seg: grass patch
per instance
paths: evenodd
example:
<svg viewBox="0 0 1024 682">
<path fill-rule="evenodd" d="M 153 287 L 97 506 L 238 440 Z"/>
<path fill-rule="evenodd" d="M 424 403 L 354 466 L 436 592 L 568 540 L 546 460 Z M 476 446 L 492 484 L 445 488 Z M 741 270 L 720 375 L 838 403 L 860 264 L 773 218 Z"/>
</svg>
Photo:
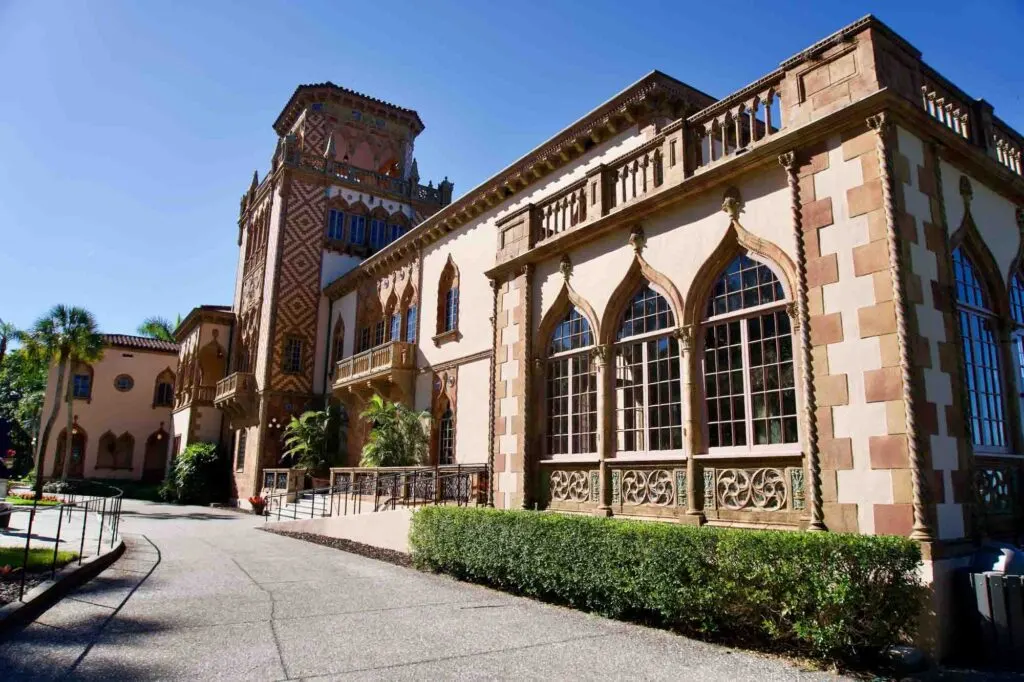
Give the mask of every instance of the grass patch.
<svg viewBox="0 0 1024 682">
<path fill-rule="evenodd" d="M 44 569 L 49 570 L 53 559 L 53 548 L 30 549 L 28 556 L 28 568 L 30 572 Z M 22 567 L 25 556 L 23 547 L 0 547 L 0 567 L 9 566 L 14 569 Z M 58 551 L 57 558 L 57 569 L 78 558 L 78 554 L 72 551 Z"/>
<path fill-rule="evenodd" d="M 13 496 L 7 496 L 4 501 L 14 506 L 32 506 L 34 501 L 30 498 L 25 498 Z M 43 499 L 38 501 L 38 506 L 42 507 L 45 506 L 56 506 L 60 504 L 60 500 L 51 500 Z"/>
</svg>

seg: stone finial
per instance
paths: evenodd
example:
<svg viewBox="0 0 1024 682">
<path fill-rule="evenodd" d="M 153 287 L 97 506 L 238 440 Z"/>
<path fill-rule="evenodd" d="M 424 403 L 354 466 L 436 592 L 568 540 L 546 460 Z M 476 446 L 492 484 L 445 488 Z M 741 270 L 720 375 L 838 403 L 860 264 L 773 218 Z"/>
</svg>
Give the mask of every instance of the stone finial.
<svg viewBox="0 0 1024 682">
<path fill-rule="evenodd" d="M 417 160 L 413 157 L 409 178 L 412 183 L 418 183 L 420 177 L 418 169 L 418 165 Z"/>
<path fill-rule="evenodd" d="M 966 206 L 968 207 L 973 197 L 973 188 L 969 178 L 965 175 L 961 175 L 959 183 L 959 192 Z"/>
<path fill-rule="evenodd" d="M 255 169 L 249 190 L 250 192 L 254 192 L 257 188 L 259 184 L 258 171 Z"/>
<path fill-rule="evenodd" d="M 336 156 L 336 150 L 335 141 L 333 133 L 328 135 L 328 139 L 325 148 L 324 154 L 324 158 L 328 161 L 333 161 Z"/>
<path fill-rule="evenodd" d="M 743 201 L 739 191 L 735 186 L 729 186 L 723 195 L 722 210 L 729 215 L 731 220 L 735 222 L 738 221 L 739 215 L 743 210 Z"/>
<path fill-rule="evenodd" d="M 568 282 L 572 276 L 573 270 L 573 265 L 568 255 L 569 254 L 563 254 L 560 260 L 559 267 L 565 281 Z"/>
<path fill-rule="evenodd" d="M 637 255 L 641 255 L 646 245 L 646 237 L 641 225 L 635 225 L 632 229 L 628 241 L 633 248 Z"/>
</svg>

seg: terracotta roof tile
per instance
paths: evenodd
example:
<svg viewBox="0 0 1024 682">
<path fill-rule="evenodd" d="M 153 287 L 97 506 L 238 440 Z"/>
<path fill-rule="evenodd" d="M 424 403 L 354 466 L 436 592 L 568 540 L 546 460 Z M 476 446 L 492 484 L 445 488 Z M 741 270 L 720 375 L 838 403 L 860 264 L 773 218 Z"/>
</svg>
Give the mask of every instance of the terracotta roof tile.
<svg viewBox="0 0 1024 682">
<path fill-rule="evenodd" d="M 103 334 L 104 342 L 107 346 L 119 347 L 147 351 L 168 352 L 177 353 L 179 347 L 176 343 L 148 337 L 120 334 Z"/>
</svg>

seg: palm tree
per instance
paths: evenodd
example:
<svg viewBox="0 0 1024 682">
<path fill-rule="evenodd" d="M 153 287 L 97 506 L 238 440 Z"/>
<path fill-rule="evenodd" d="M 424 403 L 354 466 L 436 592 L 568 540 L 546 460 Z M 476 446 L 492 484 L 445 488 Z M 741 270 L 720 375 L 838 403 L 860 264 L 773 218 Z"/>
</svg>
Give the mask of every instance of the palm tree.
<svg viewBox="0 0 1024 682">
<path fill-rule="evenodd" d="M 0 318 L 0 365 L 2 365 L 7 349 L 9 341 L 17 338 L 19 333 L 17 329 L 13 324 L 5 322 Z"/>
<path fill-rule="evenodd" d="M 173 324 L 166 318 L 155 316 L 147 318 L 137 329 L 137 333 L 141 335 L 156 339 L 172 342 L 174 341 L 174 331 L 181 322 L 180 313 Z"/>
<path fill-rule="evenodd" d="M 415 412 L 403 404 L 384 400 L 381 396 L 375 394 L 370 400 L 361 417 L 372 424 L 372 429 L 362 451 L 361 466 L 381 467 L 386 466 L 407 466 L 421 464 L 426 458 L 428 439 L 423 425 L 430 415 L 426 412 Z"/>
<path fill-rule="evenodd" d="M 36 321 L 32 328 L 21 336 L 27 352 L 37 358 L 57 365 L 57 377 L 53 397 L 53 409 L 46 422 L 40 438 L 36 464 L 36 498 L 41 498 L 44 475 L 45 455 L 49 437 L 59 412 L 62 394 L 67 404 L 67 431 L 62 479 L 66 478 L 71 457 L 73 428 L 72 419 L 72 381 L 65 390 L 65 375 L 75 362 L 95 362 L 103 356 L 103 337 L 98 332 L 94 317 L 87 310 L 77 307 L 57 305 Z"/>
</svg>

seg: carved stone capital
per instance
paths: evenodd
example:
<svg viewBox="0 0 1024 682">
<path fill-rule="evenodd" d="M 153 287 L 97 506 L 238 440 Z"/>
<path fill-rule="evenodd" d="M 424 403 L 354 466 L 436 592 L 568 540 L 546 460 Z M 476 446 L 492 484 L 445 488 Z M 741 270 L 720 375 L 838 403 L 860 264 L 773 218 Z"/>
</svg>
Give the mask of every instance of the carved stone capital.
<svg viewBox="0 0 1024 682">
<path fill-rule="evenodd" d="M 800 330 L 800 320 L 799 311 L 797 303 L 792 301 L 786 304 L 786 312 L 790 319 L 793 330 Z"/>
<path fill-rule="evenodd" d="M 637 255 L 641 255 L 646 245 L 646 237 L 641 225 L 635 225 L 631 230 L 628 242 L 633 248 Z"/>
<path fill-rule="evenodd" d="M 560 260 L 559 267 L 561 273 L 565 281 L 569 282 L 573 272 L 573 265 L 568 255 L 569 254 L 563 254 Z"/>
<path fill-rule="evenodd" d="M 778 156 L 778 160 L 781 166 L 783 166 L 786 170 L 791 172 L 796 170 L 796 155 L 795 151 L 788 151 Z"/>
<path fill-rule="evenodd" d="M 594 362 L 599 366 L 604 366 L 607 362 L 611 355 L 611 347 L 608 345 L 596 345 L 591 350 L 591 355 Z"/>
<path fill-rule="evenodd" d="M 730 186 L 723 194 L 722 208 L 723 212 L 727 213 L 732 221 L 738 221 L 739 216 L 743 209 L 743 201 L 739 191 L 735 186 Z"/>
<path fill-rule="evenodd" d="M 883 111 L 871 116 L 866 119 L 866 123 L 869 128 L 884 136 L 889 134 L 891 132 L 893 124 L 887 113 Z"/>
<path fill-rule="evenodd" d="M 682 350 L 686 353 L 691 352 L 693 348 L 694 334 L 694 329 L 692 325 L 686 325 L 677 328 L 673 332 L 674 337 L 679 341 Z"/>
</svg>

